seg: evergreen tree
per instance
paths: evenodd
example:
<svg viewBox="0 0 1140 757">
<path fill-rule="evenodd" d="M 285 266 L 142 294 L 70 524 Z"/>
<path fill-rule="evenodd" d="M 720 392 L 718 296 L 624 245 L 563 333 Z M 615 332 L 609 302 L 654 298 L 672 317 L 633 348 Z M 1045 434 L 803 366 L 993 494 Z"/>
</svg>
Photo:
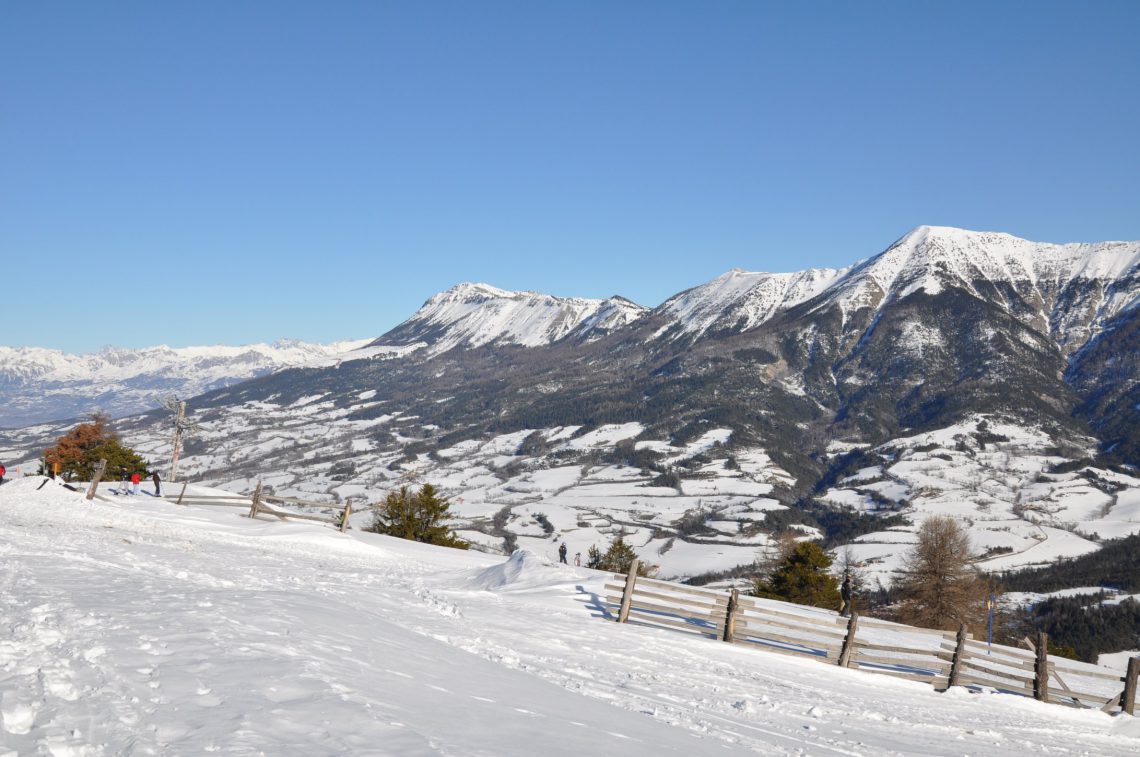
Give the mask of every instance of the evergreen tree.
<svg viewBox="0 0 1140 757">
<path fill-rule="evenodd" d="M 94 413 L 88 423 L 79 424 L 57 439 L 56 446 L 44 450 L 44 466 L 40 473 L 45 474 L 58 463 L 63 479 L 86 481 L 93 477 L 95 468 L 101 458 L 107 460 L 106 474 L 111 478 L 119 472 L 138 473 L 143 476 L 149 475 L 148 462 L 129 448 L 124 446 L 117 435 L 109 428 L 109 417 L 101 413 Z"/>
<path fill-rule="evenodd" d="M 587 558 L 586 567 L 593 569 L 601 569 L 602 565 L 603 555 L 596 545 L 591 545 L 587 554 Z"/>
<path fill-rule="evenodd" d="M 599 555 L 597 568 L 616 573 L 628 573 L 632 563 L 638 556 L 632 547 L 626 542 L 622 534 L 618 534 L 614 538 L 606 552 Z M 638 567 L 638 576 L 650 576 L 655 571 L 656 567 L 641 560 Z M 595 547 L 591 547 L 588 557 L 588 565 L 598 551 Z"/>
<path fill-rule="evenodd" d="M 468 549 L 469 543 L 457 537 L 446 523 L 450 516 L 448 499 L 440 497 L 433 485 L 425 483 L 418 492 L 412 492 L 407 485 L 389 493 L 384 502 L 374 509 L 374 519 L 370 531 L 424 543 L 463 549 Z"/>
<path fill-rule="evenodd" d="M 769 576 L 755 579 L 752 593 L 757 596 L 830 609 L 838 609 L 841 603 L 838 582 L 828 571 L 832 561 L 826 552 L 815 542 L 805 541 L 796 543 L 784 559 L 771 572 Z"/>
</svg>

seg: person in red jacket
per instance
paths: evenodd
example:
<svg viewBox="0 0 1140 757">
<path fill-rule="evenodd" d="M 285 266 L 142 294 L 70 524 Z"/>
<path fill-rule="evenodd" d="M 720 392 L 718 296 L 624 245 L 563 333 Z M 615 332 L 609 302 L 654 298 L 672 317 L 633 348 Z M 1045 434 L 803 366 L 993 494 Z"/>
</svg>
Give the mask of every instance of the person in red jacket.
<svg viewBox="0 0 1140 757">
<path fill-rule="evenodd" d="M 136 472 L 131 475 L 131 494 L 139 494 L 139 487 L 141 482 L 141 478 L 140 474 Z"/>
<path fill-rule="evenodd" d="M 4 484 L 4 477 L 6 473 L 6 469 L 1 463 L 0 466 L 0 484 Z"/>
</svg>

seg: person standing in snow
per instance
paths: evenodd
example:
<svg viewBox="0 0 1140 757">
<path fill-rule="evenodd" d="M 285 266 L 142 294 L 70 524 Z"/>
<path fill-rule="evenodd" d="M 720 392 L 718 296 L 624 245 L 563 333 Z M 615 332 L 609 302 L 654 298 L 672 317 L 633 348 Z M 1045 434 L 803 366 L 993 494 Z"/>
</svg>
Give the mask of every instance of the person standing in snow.
<svg viewBox="0 0 1140 757">
<path fill-rule="evenodd" d="M 159 474 L 156 470 L 152 475 L 152 479 L 154 486 L 154 497 L 161 497 L 160 490 L 160 478 Z"/>
<path fill-rule="evenodd" d="M 582 553 L 578 552 L 575 555 L 575 563 L 574 563 L 576 567 L 580 567 L 581 565 L 581 554 Z"/>
<path fill-rule="evenodd" d="M 132 474 L 130 478 L 131 484 L 131 494 L 138 494 L 141 481 L 141 475 L 137 472 Z"/>
<path fill-rule="evenodd" d="M 6 473 L 6 468 L 0 463 L 0 485 L 4 484 L 4 477 Z"/>
<path fill-rule="evenodd" d="M 121 481 L 119 489 L 117 493 L 124 495 L 129 494 L 129 472 L 125 467 L 121 469 Z"/>
<path fill-rule="evenodd" d="M 560 563 L 564 564 L 568 564 L 567 559 L 567 555 L 568 551 L 565 541 L 560 546 L 558 551 Z"/>
<path fill-rule="evenodd" d="M 850 572 L 845 572 L 843 581 L 840 590 L 840 594 L 842 602 L 840 612 L 840 616 L 845 617 L 850 616 L 852 609 L 852 580 Z"/>
</svg>

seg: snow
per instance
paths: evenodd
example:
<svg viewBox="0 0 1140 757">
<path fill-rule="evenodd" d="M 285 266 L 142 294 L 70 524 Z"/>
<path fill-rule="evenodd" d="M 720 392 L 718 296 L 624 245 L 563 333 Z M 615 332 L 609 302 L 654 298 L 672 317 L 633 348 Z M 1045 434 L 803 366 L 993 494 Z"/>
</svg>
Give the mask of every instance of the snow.
<svg viewBox="0 0 1140 757">
<path fill-rule="evenodd" d="M 865 306 L 880 307 L 885 303 L 919 292 L 936 295 L 951 283 L 977 295 L 975 281 L 1010 283 L 1025 301 L 1045 304 L 1043 310 L 1030 316 L 1016 315 L 1034 320 L 1035 325 L 1058 330 L 1062 343 L 1080 344 L 1105 321 L 1135 304 L 1140 296 L 1140 285 L 1126 281 L 1140 266 L 1140 242 L 1106 242 L 1091 244 L 1057 244 L 1033 242 L 1002 233 L 972 231 L 948 227 L 918 226 L 885 251 L 853 267 L 827 291 L 825 301 L 839 303 L 844 314 Z M 1063 298 L 1059 296 L 1071 283 L 1092 281 L 1102 283 L 1092 307 L 1092 322 L 1067 322 L 1064 310 L 1052 311 L 1052 307 L 1063 307 Z M 916 335 L 916 345 L 933 345 L 939 339 L 934 333 Z M 1124 286 L 1107 286 L 1125 280 Z"/>
<path fill-rule="evenodd" d="M 701 334 L 717 325 L 741 331 L 756 327 L 780 312 L 809 299 L 823 291 L 845 272 L 833 269 L 812 269 L 791 273 L 762 273 L 733 269 L 711 281 L 678 294 L 666 301 L 659 309 L 682 328 L 676 336 L 684 334 Z M 657 333 L 664 333 L 667 326 Z"/>
<path fill-rule="evenodd" d="M 575 298 L 562 298 L 535 292 L 514 292 L 479 283 L 464 283 L 433 296 L 411 317 L 387 334 L 374 341 L 372 346 L 385 346 L 412 341 L 428 341 L 425 355 L 439 354 L 460 346 L 471 348 L 489 344 L 513 344 L 529 347 L 545 345 L 574 334 L 585 338 L 596 332 L 600 333 L 627 325 L 642 317 L 648 309 L 619 297 L 602 300 Z"/>
<path fill-rule="evenodd" d="M 644 426 L 636 421 L 622 424 L 606 424 L 571 440 L 565 444 L 567 448 L 578 450 L 584 450 L 603 445 L 611 445 L 619 441 L 637 436 L 644 430 Z"/>
<path fill-rule="evenodd" d="M 927 517 L 943 514 L 958 519 L 968 533 L 980 567 L 990 572 L 1047 564 L 1061 558 L 1074 557 L 1100 549 L 1088 535 L 1121 536 L 1140 531 L 1140 478 L 1093 468 L 1059 474 L 1047 472 L 1062 459 L 1055 456 L 1050 435 L 1039 427 L 1018 425 L 996 416 L 976 416 L 948 427 L 892 440 L 871 450 L 886 463 L 862 468 L 818 496 L 833 506 L 881 515 L 902 514 L 910 524 L 904 528 L 912 532 Z M 895 530 L 861 536 L 853 549 L 858 559 L 864 561 L 868 578 L 889 585 L 899 567 L 905 551 L 891 546 L 900 540 Z M 982 429 L 1004 441 L 978 442 L 976 435 Z M 1103 479 L 1119 490 L 1110 496 L 1097 487 Z"/>
<path fill-rule="evenodd" d="M 0 346 L 0 385 L 6 384 L 0 404 L 0 426 L 32 423 L 49 419 L 75 417 L 99 407 L 115 416 L 127 415 L 158 407 L 164 399 L 173 394 L 188 397 L 287 367 L 325 364 L 355 357 L 368 340 L 348 340 L 325 344 L 313 344 L 292 340 L 282 340 L 269 344 L 194 346 L 175 349 L 164 345 L 137 349 L 108 347 L 98 352 L 78 355 L 45 348 Z"/>
<path fill-rule="evenodd" d="M 1123 672 L 1127 670 L 1127 663 L 1130 658 L 1135 657 L 1140 657 L 1140 650 L 1129 650 L 1120 652 L 1101 654 L 1098 659 L 1098 664 L 1104 667 Z"/>
<path fill-rule="evenodd" d="M 679 634 L 609 622 L 597 602 L 606 576 L 595 571 L 555 565 L 524 551 L 508 559 L 423 545 L 355 531 L 343 535 L 319 524 L 252 521 L 220 508 L 178 507 L 143 497 L 120 503 L 90 503 L 52 483 L 36 492 L 37 478 L 0 486 L 0 598 L 6 609 L 0 645 L 0 745 L 16 754 L 224 754 L 559 755 L 865 754 L 1004 755 L 1015 753 L 1126 755 L 1140 751 L 1140 721 L 999 694 L 937 693 L 925 685 Z"/>
</svg>

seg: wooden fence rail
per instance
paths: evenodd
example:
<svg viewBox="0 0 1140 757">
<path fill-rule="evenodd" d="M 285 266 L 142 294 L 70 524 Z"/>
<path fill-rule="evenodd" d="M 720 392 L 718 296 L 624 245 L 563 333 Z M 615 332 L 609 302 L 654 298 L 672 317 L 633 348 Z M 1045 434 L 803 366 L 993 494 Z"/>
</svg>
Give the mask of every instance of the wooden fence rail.
<svg viewBox="0 0 1140 757">
<path fill-rule="evenodd" d="M 270 515 L 282 520 L 291 519 L 330 523 L 343 533 L 347 530 L 352 511 L 351 503 L 338 504 L 318 502 L 288 497 L 282 497 L 263 493 L 260 481 L 252 495 L 209 495 L 187 494 L 184 482 L 179 495 L 164 495 L 159 498 L 179 505 L 205 507 L 234 507 L 248 510 L 248 517 L 255 518 L 261 515 Z M 334 513 L 320 515 L 276 508 L 267 503 L 278 503 L 334 511 Z"/>
<path fill-rule="evenodd" d="M 615 609 L 618 622 L 662 628 L 782 654 L 804 656 L 846 667 L 928 683 L 940 691 L 955 686 L 989 689 L 1036 698 L 1040 701 L 1135 714 L 1140 657 L 1130 659 L 1124 677 L 1098 666 L 1046 654 L 1047 636 L 1040 634 L 1035 644 L 1026 639 L 1024 649 L 974 640 L 963 625 L 957 633 L 915 627 L 854 615 L 847 619 L 817 608 L 740 595 L 738 591 L 723 592 L 638 576 L 636 560 L 627 574 L 614 574 L 606 584 L 604 601 Z"/>
</svg>

